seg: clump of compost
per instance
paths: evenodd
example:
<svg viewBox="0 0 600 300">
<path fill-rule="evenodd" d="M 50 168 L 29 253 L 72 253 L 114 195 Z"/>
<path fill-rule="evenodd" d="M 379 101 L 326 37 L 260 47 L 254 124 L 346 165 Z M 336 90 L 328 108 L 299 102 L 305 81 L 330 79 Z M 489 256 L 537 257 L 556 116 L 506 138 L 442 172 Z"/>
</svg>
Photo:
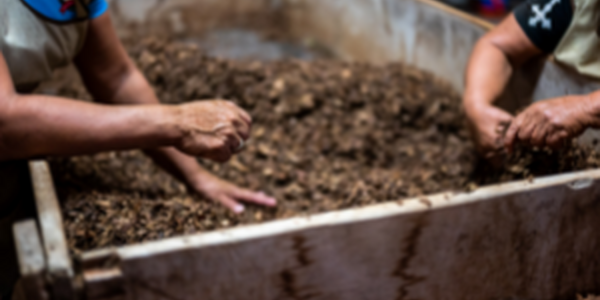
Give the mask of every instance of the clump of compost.
<svg viewBox="0 0 600 300">
<path fill-rule="evenodd" d="M 503 168 L 493 169 L 479 162 L 471 144 L 460 107 L 460 96 L 447 84 L 435 79 L 432 75 L 398 63 L 379 66 L 330 60 L 313 61 L 283 60 L 268 62 L 226 60 L 207 56 L 194 46 L 155 39 L 146 39 L 128 48 L 130 54 L 152 84 L 162 102 L 178 103 L 200 99 L 229 99 L 248 110 L 254 120 L 253 133 L 245 151 L 223 165 L 201 160 L 202 165 L 216 174 L 243 187 L 264 191 L 278 199 L 279 205 L 273 209 L 250 207 L 241 215 L 235 216 L 222 207 L 186 190 L 184 186 L 159 169 L 139 151 L 120 152 L 51 160 L 52 167 L 60 198 L 64 201 L 63 210 L 70 248 L 73 252 L 114 245 L 120 245 L 300 215 L 312 214 L 445 191 L 463 190 L 469 187 L 599 166 L 598 156 L 592 151 L 572 147 L 559 151 L 542 150 L 522 153 L 507 159 Z M 58 94 L 80 98 L 87 98 L 81 83 L 69 81 L 56 89 Z"/>
</svg>

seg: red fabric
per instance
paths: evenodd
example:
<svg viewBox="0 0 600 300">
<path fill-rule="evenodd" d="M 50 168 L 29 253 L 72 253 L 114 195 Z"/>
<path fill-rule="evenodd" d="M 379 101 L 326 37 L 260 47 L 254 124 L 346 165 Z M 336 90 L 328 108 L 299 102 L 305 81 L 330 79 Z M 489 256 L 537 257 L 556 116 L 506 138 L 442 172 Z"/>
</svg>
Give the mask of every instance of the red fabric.
<svg viewBox="0 0 600 300">
<path fill-rule="evenodd" d="M 70 1 L 65 2 L 61 8 L 61 10 L 60 8 L 61 13 L 65 13 L 68 9 L 74 5 L 74 0 L 70 0 Z"/>
</svg>

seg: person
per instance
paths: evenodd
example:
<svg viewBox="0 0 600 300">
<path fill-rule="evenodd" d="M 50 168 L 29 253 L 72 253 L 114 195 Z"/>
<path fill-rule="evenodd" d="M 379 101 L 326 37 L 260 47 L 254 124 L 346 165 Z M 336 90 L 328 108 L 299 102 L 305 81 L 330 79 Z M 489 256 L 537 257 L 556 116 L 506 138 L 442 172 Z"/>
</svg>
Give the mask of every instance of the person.
<svg viewBox="0 0 600 300">
<path fill-rule="evenodd" d="M 528 147 L 559 147 L 582 133 L 585 129 L 600 127 L 600 91 L 585 95 L 569 95 L 534 103 L 516 116 L 495 106 L 494 102 L 505 88 L 514 69 L 535 57 L 552 54 L 555 60 L 562 65 L 588 77 L 600 78 L 600 68 L 599 7 L 600 0 L 531 0 L 520 5 L 495 28 L 483 36 L 474 47 L 466 73 L 466 86 L 463 98 L 463 102 L 477 148 L 483 156 L 491 159 L 500 155 L 505 150 L 512 152 L 516 144 Z"/>
<path fill-rule="evenodd" d="M 276 200 L 262 193 L 247 190 L 214 176 L 200 166 L 195 157 L 224 162 L 241 150 L 250 133 L 252 120 L 246 112 L 231 102 L 221 100 L 199 101 L 178 105 L 161 105 L 148 82 L 127 55 L 113 28 L 106 0 L 0 0 L 0 255 L 4 262 L 15 262 L 11 226 L 15 220 L 32 215 L 31 192 L 25 160 L 38 157 L 77 155 L 116 150 L 141 149 L 157 163 L 196 192 L 227 207 L 235 213 L 244 211 L 243 201 L 268 206 L 276 206 Z M 31 93 L 38 84 L 51 76 L 53 69 L 74 63 L 95 103 Z M 3 264 L 4 272 L 0 272 L 0 295 L 7 295 L 15 279 L 16 267 Z"/>
</svg>

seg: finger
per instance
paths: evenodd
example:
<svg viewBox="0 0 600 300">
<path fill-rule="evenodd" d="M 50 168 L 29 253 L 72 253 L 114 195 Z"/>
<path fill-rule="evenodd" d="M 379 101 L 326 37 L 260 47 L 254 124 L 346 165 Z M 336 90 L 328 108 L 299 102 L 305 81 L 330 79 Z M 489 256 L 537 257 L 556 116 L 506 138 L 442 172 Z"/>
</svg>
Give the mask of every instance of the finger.
<svg viewBox="0 0 600 300">
<path fill-rule="evenodd" d="M 252 119 L 250 115 L 243 109 L 234 103 L 230 101 L 226 101 L 226 103 L 232 107 L 238 116 L 249 126 L 251 126 L 252 122 Z"/>
<path fill-rule="evenodd" d="M 229 150 L 229 155 L 232 155 L 240 151 L 243 147 L 244 141 L 235 128 L 236 127 L 231 127 L 227 126 L 227 127 L 222 128 L 219 134 L 224 140 L 223 145 L 223 149 Z"/>
<path fill-rule="evenodd" d="M 249 202 L 261 205 L 270 206 L 272 207 L 277 205 L 277 202 L 275 198 L 269 196 L 262 192 L 256 192 L 244 189 L 239 189 L 233 192 L 233 196 L 238 200 Z"/>
<path fill-rule="evenodd" d="M 238 214 L 242 213 L 245 209 L 245 207 L 244 206 L 233 199 L 227 196 L 221 196 L 216 200 L 219 202 L 229 209 L 230 210 L 235 213 Z"/>
<path fill-rule="evenodd" d="M 241 153 L 244 149 L 245 147 L 245 141 L 242 139 L 240 139 L 238 145 L 238 147 L 236 149 L 235 154 Z"/>
<path fill-rule="evenodd" d="M 510 123 L 500 122 L 496 125 L 495 131 L 497 138 L 498 139 L 502 139 L 506 133 L 506 132 L 510 125 Z"/>
<path fill-rule="evenodd" d="M 239 136 L 246 140 L 250 138 L 250 127 L 246 122 L 242 121 L 238 121 L 233 123 L 237 132 Z"/>
<path fill-rule="evenodd" d="M 500 110 L 501 113 L 498 124 L 503 127 L 507 128 L 511 124 L 514 119 L 514 117 L 510 114 L 502 110 Z"/>
<path fill-rule="evenodd" d="M 541 147 L 545 146 L 546 138 L 548 130 L 547 131 L 547 126 L 541 125 L 541 124 L 537 126 L 536 126 L 531 135 L 531 143 L 532 145 L 537 147 Z"/>
<path fill-rule="evenodd" d="M 240 135 L 236 134 L 230 134 L 232 135 L 228 135 L 228 142 L 231 155 L 232 154 L 240 153 L 244 146 L 244 140 Z"/>
<path fill-rule="evenodd" d="M 531 141 L 533 132 L 536 128 L 536 124 L 528 120 L 526 120 L 521 124 L 517 137 L 520 142 L 528 146 L 531 146 Z"/>
<path fill-rule="evenodd" d="M 519 131 L 522 118 L 518 117 L 511 123 L 511 124 L 509 128 L 506 133 L 505 140 L 504 139 L 506 150 L 510 153 L 513 151 L 515 140 Z"/>
<path fill-rule="evenodd" d="M 495 143 L 496 149 L 501 148 L 503 148 L 505 142 L 504 142 L 506 135 L 507 132 L 512 122 L 513 118 L 512 116 L 507 114 L 508 115 L 503 116 L 503 120 L 502 118 L 497 124 L 495 133 L 496 133 Z"/>
<path fill-rule="evenodd" d="M 250 128 L 252 124 L 252 118 L 249 113 L 244 110 L 245 109 L 239 108 L 240 112 L 240 116 L 246 123 Z"/>
</svg>

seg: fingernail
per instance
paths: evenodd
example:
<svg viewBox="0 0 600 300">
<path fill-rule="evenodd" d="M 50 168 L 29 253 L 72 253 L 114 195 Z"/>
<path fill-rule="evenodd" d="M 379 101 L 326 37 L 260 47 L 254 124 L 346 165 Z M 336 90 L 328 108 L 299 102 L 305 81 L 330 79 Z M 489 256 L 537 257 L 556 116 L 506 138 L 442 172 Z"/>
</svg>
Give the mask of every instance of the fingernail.
<svg viewBox="0 0 600 300">
<path fill-rule="evenodd" d="M 276 199 L 274 198 L 268 197 L 270 198 L 267 198 L 268 203 L 271 205 L 276 205 L 277 203 Z"/>
<path fill-rule="evenodd" d="M 234 208 L 234 212 L 238 214 L 243 212 L 245 209 L 243 205 L 236 205 Z"/>
</svg>

